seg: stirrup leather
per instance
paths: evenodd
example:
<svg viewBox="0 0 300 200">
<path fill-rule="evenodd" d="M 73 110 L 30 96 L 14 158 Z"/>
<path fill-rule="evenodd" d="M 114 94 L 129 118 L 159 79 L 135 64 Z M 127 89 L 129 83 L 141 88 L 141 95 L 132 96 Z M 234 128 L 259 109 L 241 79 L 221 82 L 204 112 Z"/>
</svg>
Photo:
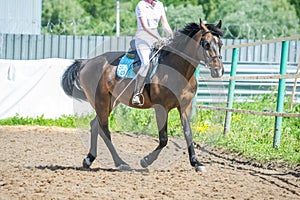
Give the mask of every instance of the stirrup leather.
<svg viewBox="0 0 300 200">
<path fill-rule="evenodd" d="M 135 82 L 135 87 L 133 96 L 132 100 L 132 104 L 138 106 L 143 106 L 144 104 L 144 99 L 143 92 L 145 84 L 146 78 L 147 77 L 144 77 L 138 74 L 136 77 Z"/>
</svg>

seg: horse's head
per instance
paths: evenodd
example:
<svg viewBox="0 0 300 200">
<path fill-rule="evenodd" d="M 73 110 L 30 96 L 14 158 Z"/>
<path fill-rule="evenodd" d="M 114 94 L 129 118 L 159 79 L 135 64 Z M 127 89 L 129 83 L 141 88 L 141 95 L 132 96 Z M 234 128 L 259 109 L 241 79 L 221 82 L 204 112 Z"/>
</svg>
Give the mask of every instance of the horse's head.
<svg viewBox="0 0 300 200">
<path fill-rule="evenodd" d="M 168 55 L 169 52 L 173 52 L 178 55 L 186 61 L 187 61 L 195 67 L 199 65 L 199 62 L 205 64 L 209 68 L 211 72 L 211 76 L 215 78 L 221 77 L 224 73 L 223 63 L 222 61 L 221 52 L 222 42 L 220 37 L 223 36 L 223 30 L 221 30 L 222 23 L 221 19 L 217 25 L 211 24 L 205 24 L 200 20 L 200 24 L 196 23 L 190 23 L 186 25 L 183 29 L 181 29 L 174 34 L 174 38 L 170 44 L 164 50 L 165 55 Z M 179 63 L 179 62 L 172 59 L 173 61 Z"/>
<path fill-rule="evenodd" d="M 216 78 L 220 77 L 224 74 L 224 70 L 221 53 L 222 42 L 220 38 L 223 34 L 223 32 L 221 29 L 222 24 L 221 19 L 217 25 L 211 24 L 204 24 L 200 18 L 200 24 L 199 24 L 201 29 L 199 31 L 194 37 L 195 40 L 200 44 L 200 48 L 201 48 L 198 53 L 198 56 L 200 60 L 204 61 L 206 66 L 210 69 L 212 77 Z"/>
</svg>

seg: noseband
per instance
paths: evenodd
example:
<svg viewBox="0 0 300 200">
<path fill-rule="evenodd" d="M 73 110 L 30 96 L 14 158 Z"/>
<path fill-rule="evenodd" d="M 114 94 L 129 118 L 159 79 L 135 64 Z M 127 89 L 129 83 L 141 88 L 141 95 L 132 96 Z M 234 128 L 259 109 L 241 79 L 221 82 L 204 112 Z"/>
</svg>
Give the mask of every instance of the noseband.
<svg viewBox="0 0 300 200">
<path fill-rule="evenodd" d="M 204 36 L 209 33 L 210 33 L 214 34 L 209 30 L 204 32 L 203 31 L 202 36 L 200 42 L 200 44 L 204 50 L 203 52 L 204 60 L 205 58 L 205 63 L 208 68 L 211 68 L 208 64 L 212 62 L 213 60 L 217 59 L 221 60 L 222 58 L 222 56 L 220 55 L 213 56 L 211 57 L 207 55 L 208 54 L 204 52 L 207 51 L 210 49 L 209 43 L 204 40 Z"/>
</svg>

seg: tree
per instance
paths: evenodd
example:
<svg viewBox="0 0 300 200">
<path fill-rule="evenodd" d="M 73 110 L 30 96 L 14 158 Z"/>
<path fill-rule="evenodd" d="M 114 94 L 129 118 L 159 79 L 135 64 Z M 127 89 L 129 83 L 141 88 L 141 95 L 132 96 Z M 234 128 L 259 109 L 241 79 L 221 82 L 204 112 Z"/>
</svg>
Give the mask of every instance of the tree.
<svg viewBox="0 0 300 200">
<path fill-rule="evenodd" d="M 198 4 L 198 0 L 164 0 L 163 2 L 165 6 L 169 6 L 173 5 L 174 7 L 181 6 L 185 7 L 189 5 L 190 6 L 197 6 Z"/>
<path fill-rule="evenodd" d="M 181 5 L 175 7 L 175 6 L 172 5 L 168 7 L 167 10 L 166 14 L 171 27 L 176 30 L 177 29 L 183 28 L 187 23 L 194 22 L 198 23 L 199 22 L 199 18 L 204 18 L 204 14 L 203 9 L 201 5 L 196 6 L 188 5 L 187 6 Z"/>
<path fill-rule="evenodd" d="M 102 21 L 106 21 L 109 20 L 110 16 L 115 15 L 116 0 L 77 0 L 87 13 L 91 16 L 96 19 L 102 19 Z"/>
<path fill-rule="evenodd" d="M 215 19 L 215 17 L 211 15 L 213 14 L 215 10 L 218 10 L 218 7 L 221 1 L 222 0 L 198 0 L 199 6 L 200 4 L 203 8 L 203 11 L 205 15 L 205 20 L 210 21 L 208 22 L 213 22 Z"/>
<path fill-rule="evenodd" d="M 222 19 L 224 29 L 227 30 L 225 37 L 242 38 L 266 38 L 292 35 L 299 32 L 300 28 L 299 19 L 295 13 L 299 13 L 299 4 L 300 0 L 266 0 L 262 1 L 258 0 L 239 0 L 241 1 L 231 0 L 224 1 L 218 0 L 164 0 L 163 2 L 167 9 L 166 13 L 172 29 L 182 28 L 187 23 L 192 21 L 196 22 L 201 18 L 210 23 L 215 23 Z M 47 0 L 43 1 L 42 18 L 43 33 L 62 34 L 91 35 L 115 35 L 116 27 L 116 0 L 66 0 L 62 1 L 58 0 Z M 135 8 L 139 0 L 128 0 L 130 1 L 120 0 L 120 13 L 121 35 L 134 35 L 136 30 L 136 25 Z"/>
<path fill-rule="evenodd" d="M 290 4 L 294 5 L 294 7 L 295 7 L 298 18 L 300 18 L 300 0 L 289 0 Z"/>
<path fill-rule="evenodd" d="M 295 9 L 285 0 L 276 0 L 278 1 L 266 0 L 263 1 L 259 0 L 241 0 L 237 2 L 234 0 L 226 0 L 228 1 L 223 1 L 219 4 L 218 9 L 213 11 L 211 16 L 214 16 L 213 20 L 223 19 L 223 24 L 227 25 L 226 37 L 243 38 L 253 38 L 260 39 L 265 38 L 280 37 L 297 34 L 298 29 L 298 25 L 299 19 L 297 18 Z"/>
<path fill-rule="evenodd" d="M 72 27 L 68 26 L 69 23 L 73 23 L 78 19 L 79 19 L 83 18 L 84 10 L 80 5 L 80 4 L 75 1 L 71 0 L 66 0 L 62 1 L 58 0 L 49 0 L 47 1 L 42 1 L 42 26 L 45 27 L 43 31 L 44 32 L 54 33 L 58 34 L 63 33 L 72 34 L 74 30 L 74 26 Z"/>
<path fill-rule="evenodd" d="M 43 1 L 42 14 L 42 21 L 43 33 L 60 34 L 93 35 L 112 35 L 113 32 L 115 32 L 115 19 L 116 11 L 115 7 L 116 1 L 114 0 L 74 0 L 66 0 L 62 1 L 58 0 L 49 0 Z"/>
</svg>

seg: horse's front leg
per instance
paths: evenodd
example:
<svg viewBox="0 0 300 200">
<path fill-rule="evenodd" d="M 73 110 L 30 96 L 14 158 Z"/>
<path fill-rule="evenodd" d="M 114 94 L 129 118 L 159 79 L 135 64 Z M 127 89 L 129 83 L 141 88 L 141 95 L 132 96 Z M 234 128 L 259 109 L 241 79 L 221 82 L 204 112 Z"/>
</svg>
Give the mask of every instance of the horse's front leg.
<svg viewBox="0 0 300 200">
<path fill-rule="evenodd" d="M 187 110 L 183 111 L 179 109 L 178 109 L 180 113 L 180 117 L 184 133 L 185 138 L 187 143 L 188 151 L 189 155 L 190 163 L 195 169 L 196 171 L 200 171 L 205 172 L 206 170 L 205 166 L 200 162 L 198 160 L 195 154 L 194 146 L 193 145 L 193 141 L 192 132 L 190 124 L 190 112 L 186 111 Z"/>
<path fill-rule="evenodd" d="M 159 132 L 159 143 L 155 150 L 148 155 L 143 158 L 140 162 L 141 166 L 144 168 L 145 168 L 152 164 L 158 157 L 158 156 L 163 148 L 167 145 L 168 139 L 167 131 L 168 113 L 165 108 L 160 105 L 155 105 L 154 107 L 156 114 L 156 120 Z"/>
<path fill-rule="evenodd" d="M 99 126 L 98 121 L 96 116 L 90 123 L 91 131 L 90 129 L 91 134 L 90 143 L 90 149 L 88 154 L 86 158 L 84 158 L 83 163 L 83 167 L 85 168 L 89 168 L 97 156 L 97 142 L 99 130 Z"/>
</svg>

